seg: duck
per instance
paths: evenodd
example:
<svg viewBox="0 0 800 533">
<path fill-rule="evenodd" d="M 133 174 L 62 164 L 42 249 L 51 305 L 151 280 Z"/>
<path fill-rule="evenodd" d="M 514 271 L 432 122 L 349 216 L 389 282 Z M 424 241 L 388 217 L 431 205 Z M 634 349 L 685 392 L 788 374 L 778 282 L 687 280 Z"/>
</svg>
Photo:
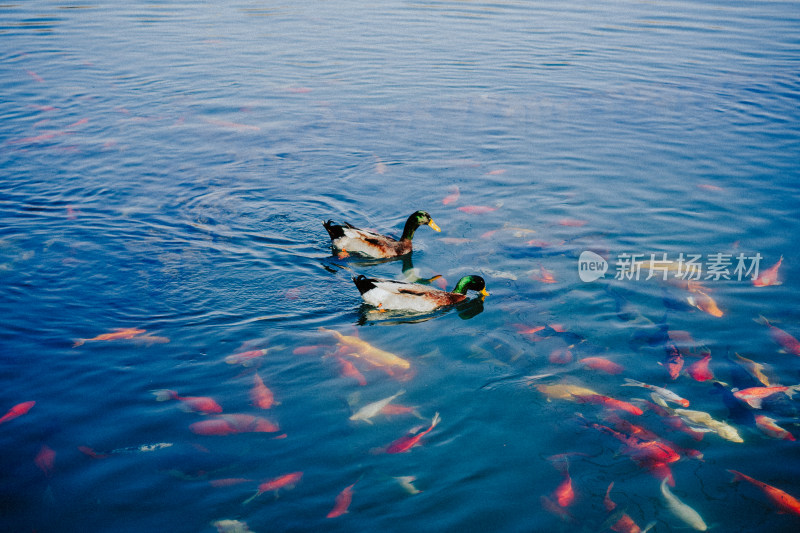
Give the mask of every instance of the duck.
<svg viewBox="0 0 800 533">
<path fill-rule="evenodd" d="M 440 227 L 435 223 L 429 213 L 422 211 L 416 211 L 407 218 L 401 238 L 397 240 L 389 236 L 357 228 L 346 222 L 341 225 L 335 224 L 332 219 L 322 223 L 330 236 L 333 246 L 343 252 L 357 254 L 373 258 L 386 258 L 399 257 L 412 252 L 412 239 L 417 228 L 423 225 L 429 226 L 437 232 L 441 231 Z"/>
<path fill-rule="evenodd" d="M 473 275 L 464 276 L 458 282 L 453 290 L 449 292 L 426 285 L 387 279 L 375 278 L 369 278 L 363 275 L 353 277 L 354 283 L 359 291 L 364 302 L 381 310 L 409 311 L 414 312 L 429 312 L 460 303 L 467 299 L 467 290 L 477 291 L 482 299 L 489 294 L 485 286 L 485 281 L 481 276 Z"/>
</svg>

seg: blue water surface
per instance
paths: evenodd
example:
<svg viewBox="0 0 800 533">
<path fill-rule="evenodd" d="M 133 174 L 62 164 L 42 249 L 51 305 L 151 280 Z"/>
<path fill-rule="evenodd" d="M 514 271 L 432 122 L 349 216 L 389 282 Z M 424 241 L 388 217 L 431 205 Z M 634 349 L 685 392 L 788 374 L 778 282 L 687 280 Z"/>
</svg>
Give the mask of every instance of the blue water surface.
<svg viewBox="0 0 800 533">
<path fill-rule="evenodd" d="M 800 198 L 800 9 L 795 1 L 729 2 L 386 1 L 88 2 L 77 4 L 34 0 L 0 5 L 0 416 L 22 402 L 36 401 L 28 413 L 0 423 L 0 527 L 3 531 L 214 532 L 225 519 L 245 522 L 251 531 L 610 531 L 624 513 L 653 532 L 685 531 L 689 525 L 670 511 L 659 486 L 661 478 L 606 428 L 621 428 L 612 414 L 646 428 L 677 447 L 702 451 L 669 464 L 675 495 L 718 531 L 795 531 L 799 515 L 779 512 L 766 494 L 749 482 L 732 483 L 731 468 L 800 498 L 800 460 L 796 441 L 767 436 L 753 421 L 762 414 L 800 438 L 797 400 L 780 391 L 756 409 L 731 399 L 731 389 L 763 385 L 734 360 L 736 353 L 762 365 L 771 385 L 800 384 L 800 358 L 759 317 L 797 339 L 800 335 L 797 240 Z M 462 275 L 481 274 L 491 295 L 481 304 L 421 318 L 380 314 L 363 306 L 351 278 L 356 274 L 403 279 L 405 272 L 451 289 Z M 667 388 L 740 432 L 741 444 L 707 432 L 698 441 L 651 408 L 639 415 L 544 394 L 535 385 L 581 386 L 640 407 L 651 397 L 647 389 L 623 386 L 625 377 Z M 419 228 L 408 261 L 371 262 L 335 254 L 321 222 L 331 219 L 398 235 L 410 212 L 428 210 L 443 232 Z M 706 275 L 691 286 L 672 272 L 624 277 L 624 254 L 698 256 L 707 267 L 716 253 L 731 262 L 720 277 Z M 220 416 L 191 411 L 180 401 L 157 402 L 155 391 L 214 398 L 225 415 L 258 416 L 278 424 L 280 431 L 203 435 L 191 428 Z M 358 338 L 410 362 L 407 372 L 379 367 L 340 348 L 327 329 Z M 402 391 L 395 402 L 416 412 L 375 416 L 372 424 L 348 420 L 359 407 Z M 780 284 L 758 287 L 734 271 L 739 255 L 763 271 L 777 263 Z M 609 265 L 601 280 L 581 281 L 578 259 L 590 250 Z M 385 453 L 390 442 L 429 427 L 436 412 L 442 420 L 407 453 Z M 256 373 L 275 396 L 276 406 L 260 410 L 250 396 Z M 300 481 L 248 501 L 260 484 L 295 471 Z M 697 381 L 686 370 L 710 352 L 713 380 Z M 602 357 L 624 367 L 619 375 L 585 367 L 585 357 Z M 341 491 L 353 484 L 348 513 L 327 519 Z M 684 370 L 673 380 L 667 366 L 671 345 L 680 350 Z M 575 500 L 548 504 L 569 474 Z M 230 363 L 229 355 L 266 349 L 245 366 Z M 343 373 L 341 360 L 356 365 L 366 384 Z M 130 328 L 130 339 L 102 340 L 102 335 Z M 611 482 L 615 511 L 603 501 Z M 416 491 L 398 481 L 411 475 Z"/>
</svg>

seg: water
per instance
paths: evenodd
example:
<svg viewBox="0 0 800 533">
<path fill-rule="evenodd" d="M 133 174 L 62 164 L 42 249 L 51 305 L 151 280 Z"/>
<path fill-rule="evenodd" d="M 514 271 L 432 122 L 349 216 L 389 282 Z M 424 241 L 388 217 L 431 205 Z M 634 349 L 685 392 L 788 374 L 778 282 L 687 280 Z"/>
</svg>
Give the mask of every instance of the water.
<svg viewBox="0 0 800 533">
<path fill-rule="evenodd" d="M 730 484 L 732 468 L 800 497 L 796 443 L 770 438 L 732 415 L 711 383 L 667 376 L 659 326 L 690 333 L 695 342 L 681 344 L 688 368 L 696 345 L 710 348 L 715 377 L 731 386 L 751 386 L 725 357 L 734 351 L 763 364 L 775 384 L 800 383 L 796 356 L 783 352 L 758 315 L 800 337 L 796 272 L 800 157 L 800 12 L 796 2 L 380 2 L 199 2 L 58 4 L 33 1 L 0 6 L 0 163 L 1 413 L 24 401 L 36 401 L 30 412 L 0 425 L 0 521 L 6 531 L 214 531 L 212 521 L 244 520 L 252 530 L 599 531 L 612 525 L 602 497 L 613 480 L 612 499 L 641 526 L 655 520 L 655 531 L 677 531 L 686 526 L 666 509 L 657 478 L 620 451 L 620 441 L 580 422 L 608 424 L 608 409 L 559 399 L 549 400 L 520 377 L 551 373 L 542 384 L 577 383 L 622 400 L 648 397 L 644 389 L 622 386 L 624 376 L 667 387 L 739 430 L 745 443 L 733 443 L 711 433 L 696 442 L 650 411 L 626 418 L 705 456 L 671 463 L 675 494 L 713 526 L 728 531 L 783 531 L 797 528 L 797 516 L 777 513 L 762 492 L 747 483 Z M 353 274 L 401 278 L 400 261 L 370 264 L 334 256 L 321 222 L 330 218 L 397 234 L 411 211 L 427 209 L 444 232 L 418 229 L 412 263 L 422 278 L 442 275 L 450 287 L 465 273 L 483 274 L 491 294 L 473 317 L 450 311 L 423 322 L 370 319 L 350 279 Z M 686 306 L 686 289 L 656 280 L 614 279 L 620 253 L 659 254 L 762 254 L 762 271 L 782 258 L 781 285 L 757 288 L 746 279 L 704 281 L 724 316 Z M 197 436 L 188 427 L 209 417 L 154 398 L 158 388 L 214 398 L 226 413 L 264 416 L 280 424 L 280 433 Z M 368 384 L 343 376 L 322 327 L 358 337 L 411 361 L 411 373 L 393 376 L 353 358 Z M 264 412 L 249 399 L 254 369 L 224 362 L 232 353 L 269 347 L 256 370 L 280 403 Z M 410 415 L 378 416 L 372 425 L 348 421 L 354 409 L 402 390 L 398 403 L 416 407 L 424 421 Z M 563 479 L 552 456 L 567 453 L 576 498 L 563 517 L 542 505 Z M 619 376 L 550 361 L 552 353 L 573 344 L 573 359 L 601 355 L 625 367 Z M 375 453 L 417 426 L 426 426 L 437 411 L 443 420 L 407 454 Z M 797 437 L 797 402 L 782 395 L 762 409 Z M 610 262 L 603 281 L 581 282 L 577 257 L 589 249 Z M 244 503 L 263 480 L 302 470 L 297 486 Z M 143 339 L 75 343 L 119 328 L 141 328 Z M 348 514 L 326 520 L 338 492 L 356 482 Z M 417 495 L 404 491 L 395 476 L 416 476 Z M 519 333 L 549 323 L 569 332 Z M 460 211 L 470 204 L 495 208 L 483 215 Z M 295 349 L 327 343 L 327 347 L 296 355 Z M 543 267 L 557 282 L 540 282 Z M 79 446 L 110 457 L 89 457 Z M 442 204 L 458 188 L 459 200 Z M 221 488 L 210 481 L 236 479 Z"/>
</svg>

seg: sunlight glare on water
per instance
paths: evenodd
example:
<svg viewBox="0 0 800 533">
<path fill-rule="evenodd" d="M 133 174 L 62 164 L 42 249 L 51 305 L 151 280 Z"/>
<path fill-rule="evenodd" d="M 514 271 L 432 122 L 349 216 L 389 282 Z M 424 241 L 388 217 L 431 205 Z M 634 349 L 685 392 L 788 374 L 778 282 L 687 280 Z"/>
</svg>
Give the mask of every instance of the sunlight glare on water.
<svg viewBox="0 0 800 533">
<path fill-rule="evenodd" d="M 797 453 L 798 403 L 791 387 L 755 400 L 736 389 L 800 384 L 796 238 L 800 176 L 800 13 L 795 2 L 362 2 L 87 2 L 77 5 L 37 1 L 0 4 L 0 185 L 0 377 L 0 528 L 4 531 L 213 531 L 236 526 L 261 531 L 621 531 L 623 515 L 657 532 L 703 528 L 668 502 L 661 482 L 711 528 L 745 532 L 794 530 L 798 508 L 777 508 L 759 481 L 800 499 Z M 490 294 L 485 300 L 421 317 L 379 312 L 362 304 L 353 276 L 396 278 L 413 275 L 451 291 L 462 275 L 481 275 Z M 410 213 L 422 209 L 443 229 L 418 228 L 412 254 L 403 260 L 378 261 L 337 255 L 322 223 L 328 219 L 399 236 Z M 697 256 L 707 270 L 691 284 L 675 270 L 641 269 L 638 280 L 624 270 L 627 253 L 643 260 Z M 711 418 L 653 404 L 652 391 L 625 380 L 663 387 Z M 747 263 L 778 277 L 763 287 L 735 270 L 738 256 Z M 598 280 L 581 281 L 578 259 L 585 253 L 608 269 Z M 395 395 L 390 408 L 361 421 L 349 419 L 366 405 Z M 729 261 L 721 277 L 712 275 L 714 253 Z M 373 348 L 394 354 L 408 366 L 387 363 Z M 731 469 L 751 477 L 734 482 Z"/>
</svg>

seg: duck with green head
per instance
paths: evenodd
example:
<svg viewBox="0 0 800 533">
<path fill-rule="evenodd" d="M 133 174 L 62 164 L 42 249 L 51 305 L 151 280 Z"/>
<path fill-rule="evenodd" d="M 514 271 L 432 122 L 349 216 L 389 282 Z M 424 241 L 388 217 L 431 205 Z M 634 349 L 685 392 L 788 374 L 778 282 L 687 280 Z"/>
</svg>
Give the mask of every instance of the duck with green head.
<svg viewBox="0 0 800 533">
<path fill-rule="evenodd" d="M 489 294 L 485 287 L 485 282 L 482 277 L 475 275 L 470 275 L 462 277 L 451 292 L 442 290 L 426 285 L 379 278 L 368 278 L 362 275 L 352 278 L 365 303 L 383 310 L 396 310 L 418 312 L 429 312 L 440 308 L 457 304 L 467 299 L 467 290 L 477 291 L 482 299 Z"/>
<path fill-rule="evenodd" d="M 402 234 L 399 240 L 385 235 L 357 228 L 346 222 L 341 225 L 335 224 L 331 219 L 323 224 L 329 234 L 334 247 L 344 252 L 357 254 L 374 258 L 388 258 L 402 256 L 412 251 L 412 239 L 417 228 L 423 225 L 428 225 L 437 232 L 442 231 L 426 211 L 417 211 L 408 217 Z"/>
</svg>

